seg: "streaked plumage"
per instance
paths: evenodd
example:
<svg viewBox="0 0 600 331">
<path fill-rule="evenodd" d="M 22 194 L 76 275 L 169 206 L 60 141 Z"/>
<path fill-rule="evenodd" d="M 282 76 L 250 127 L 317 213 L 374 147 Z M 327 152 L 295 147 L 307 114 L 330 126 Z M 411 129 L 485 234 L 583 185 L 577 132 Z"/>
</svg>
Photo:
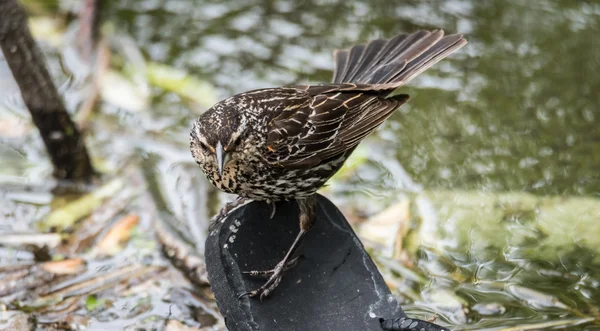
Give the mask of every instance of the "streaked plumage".
<svg viewBox="0 0 600 331">
<path fill-rule="evenodd" d="M 309 213 L 299 234 L 300 240 L 312 224 L 315 216 L 310 214 L 315 192 L 337 171 L 359 143 L 372 132 L 400 106 L 408 100 L 408 95 L 389 95 L 395 90 L 449 54 L 466 44 L 466 40 L 460 35 L 445 36 L 442 30 L 402 34 L 388 40 L 380 39 L 335 52 L 335 69 L 333 83 L 262 89 L 239 94 L 220 102 L 203 114 L 194 124 L 191 134 L 191 152 L 211 183 L 220 189 L 249 199 L 271 201 L 297 199 L 302 213 Z M 266 285 L 254 294 L 267 295 L 281 280 L 281 271 L 276 269 Z M 296 247 L 291 248 L 287 259 L 277 266 L 282 269 Z"/>
</svg>

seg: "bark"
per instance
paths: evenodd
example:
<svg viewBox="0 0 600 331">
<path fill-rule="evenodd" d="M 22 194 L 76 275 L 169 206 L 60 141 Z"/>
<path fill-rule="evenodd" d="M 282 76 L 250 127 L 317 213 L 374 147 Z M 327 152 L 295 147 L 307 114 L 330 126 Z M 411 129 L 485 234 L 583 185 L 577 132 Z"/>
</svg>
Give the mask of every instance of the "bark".
<svg viewBox="0 0 600 331">
<path fill-rule="evenodd" d="M 25 103 L 31 114 L 33 121 L 41 135 L 54 167 L 54 178 L 78 181 L 90 181 L 94 173 L 83 139 L 70 117 L 47 69 L 44 56 L 33 39 L 27 25 L 27 17 L 23 8 L 16 0 L 0 0 L 0 45 L 8 64 L 19 87 Z"/>
</svg>

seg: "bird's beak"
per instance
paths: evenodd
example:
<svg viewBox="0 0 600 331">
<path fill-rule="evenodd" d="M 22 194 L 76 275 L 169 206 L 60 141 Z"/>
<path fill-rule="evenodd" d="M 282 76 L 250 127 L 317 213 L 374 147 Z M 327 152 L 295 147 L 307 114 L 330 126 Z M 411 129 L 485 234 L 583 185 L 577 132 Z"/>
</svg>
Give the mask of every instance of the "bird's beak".
<svg viewBox="0 0 600 331">
<path fill-rule="evenodd" d="M 223 176 L 222 175 L 224 164 L 224 160 L 226 156 L 226 152 L 223 147 L 220 141 L 218 141 L 215 149 L 217 162 L 219 174 L 219 176 Z"/>
</svg>

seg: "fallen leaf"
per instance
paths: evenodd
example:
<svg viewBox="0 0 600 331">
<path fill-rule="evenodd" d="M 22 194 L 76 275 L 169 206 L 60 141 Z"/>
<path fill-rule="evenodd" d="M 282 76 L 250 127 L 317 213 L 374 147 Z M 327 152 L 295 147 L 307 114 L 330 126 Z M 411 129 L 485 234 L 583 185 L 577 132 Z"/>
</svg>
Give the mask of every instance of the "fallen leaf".
<svg viewBox="0 0 600 331">
<path fill-rule="evenodd" d="M 113 225 L 99 242 L 96 248 L 98 254 L 105 255 L 113 255 L 122 249 L 121 244 L 129 239 L 131 235 L 131 229 L 139 223 L 139 216 L 131 214 L 122 218 Z"/>
</svg>

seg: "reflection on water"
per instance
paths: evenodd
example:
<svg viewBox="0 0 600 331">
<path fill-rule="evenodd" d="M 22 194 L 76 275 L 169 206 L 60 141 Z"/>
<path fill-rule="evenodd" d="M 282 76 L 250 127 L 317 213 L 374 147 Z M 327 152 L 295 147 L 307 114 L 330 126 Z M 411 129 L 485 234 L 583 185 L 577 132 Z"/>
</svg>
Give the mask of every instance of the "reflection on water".
<svg viewBox="0 0 600 331">
<path fill-rule="evenodd" d="M 600 74 L 600 6 L 597 2 L 568 0 L 410 1 L 256 1 L 129 0 L 109 2 L 105 11 L 118 32 L 131 35 L 147 60 L 182 68 L 215 85 L 221 98 L 254 88 L 331 80 L 331 51 L 357 42 L 423 28 L 443 28 L 449 33 L 466 33 L 469 44 L 456 54 L 438 64 L 402 90 L 413 98 L 391 117 L 381 129 L 367 141 L 373 162 L 367 162 L 333 194 L 333 198 L 346 197 L 350 203 L 368 195 L 373 200 L 393 201 L 411 181 L 428 190 L 471 190 L 491 192 L 527 191 L 539 195 L 600 196 Z M 426 302 L 445 301 L 450 309 L 405 298 L 408 311 L 426 318 L 429 311 L 452 311 L 441 318 L 455 325 L 477 324 L 479 328 L 518 323 L 519 319 L 540 321 L 549 316 L 557 319 L 576 316 L 540 293 L 550 293 L 578 311 L 594 311 L 588 304 L 600 304 L 598 260 L 584 248 L 565 254 L 561 262 L 540 262 L 519 260 L 520 249 L 509 246 L 504 251 L 477 246 L 472 254 L 453 253 L 451 264 L 436 252 L 427 251 L 421 267 L 432 274 L 444 275 L 421 289 Z M 170 94 L 157 92 L 153 97 L 152 116 L 170 119 L 157 130 L 184 143 L 195 114 Z M 460 288 L 458 296 L 448 297 L 441 289 Z M 51 55 L 51 65 L 55 72 L 62 68 Z M 538 238 L 530 233 L 540 230 L 527 227 L 526 238 Z M 499 283 L 509 280 L 522 284 L 505 287 Z M 119 116 L 120 124 L 131 125 L 126 116 Z M 515 217 L 515 228 L 525 218 Z M 460 281 L 449 276 L 458 274 L 464 276 Z M 515 322 L 506 322 L 506 316 L 514 316 Z M 524 286 L 531 286 L 541 292 L 532 292 Z M 30 151 L 38 160 L 40 151 Z M 13 147 L 28 155 L 18 144 Z M 523 249 L 535 249 L 524 244 Z"/>
</svg>

